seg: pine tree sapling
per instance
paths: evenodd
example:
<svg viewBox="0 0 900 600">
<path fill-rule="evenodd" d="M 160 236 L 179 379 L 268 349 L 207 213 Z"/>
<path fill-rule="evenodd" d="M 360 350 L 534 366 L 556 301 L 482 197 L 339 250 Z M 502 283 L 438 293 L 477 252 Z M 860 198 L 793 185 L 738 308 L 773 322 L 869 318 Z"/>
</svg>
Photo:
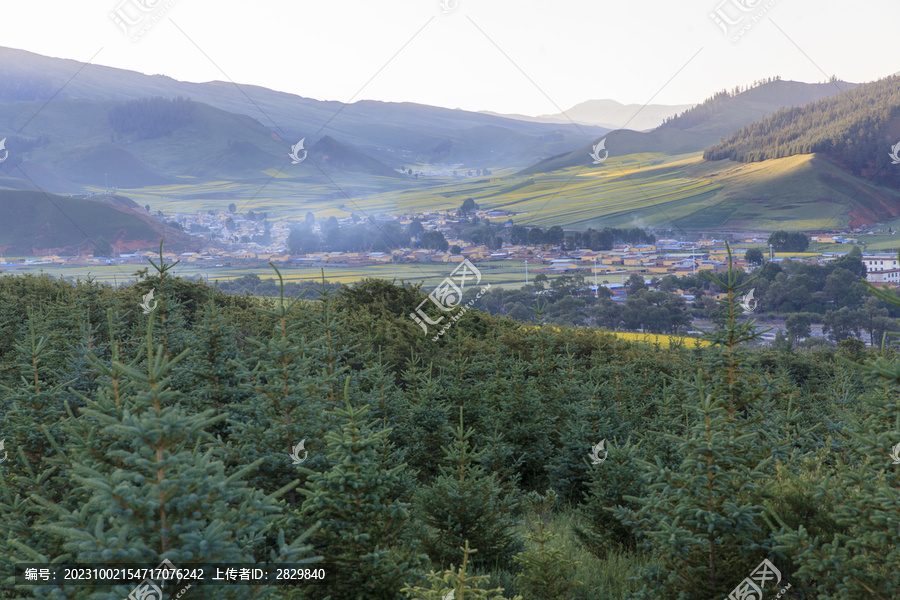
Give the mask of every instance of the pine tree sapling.
<svg viewBox="0 0 900 600">
<path fill-rule="evenodd" d="M 504 588 L 486 589 L 490 582 L 490 577 L 486 575 L 469 575 L 468 571 L 471 555 L 476 553 L 477 549 L 470 548 L 467 541 L 464 546 L 459 549 L 462 560 L 456 571 L 451 564 L 450 569 L 439 572 L 430 571 L 426 576 L 430 587 L 412 586 L 405 586 L 402 591 L 408 600 L 524 600 L 518 595 L 508 599 L 503 595 Z"/>
<path fill-rule="evenodd" d="M 407 504 L 397 499 L 397 487 L 403 484 L 403 464 L 388 468 L 381 461 L 381 451 L 390 433 L 389 429 L 373 430 L 372 424 L 364 420 L 370 407 L 351 407 L 348 376 L 344 390 L 345 408 L 328 411 L 341 421 L 340 429 L 325 434 L 328 467 L 323 473 L 300 467 L 308 476 L 304 489 L 300 490 L 305 497 L 300 513 L 305 521 L 322 523 L 312 538 L 313 548 L 325 558 L 330 585 L 309 586 L 307 593 L 311 599 L 330 596 L 331 600 L 394 600 L 400 590 L 423 564 L 424 557 L 417 552 L 415 545 L 405 546 L 403 536 L 409 516 Z"/>
<path fill-rule="evenodd" d="M 431 530 L 424 543 L 424 549 L 433 562 L 440 564 L 460 564 L 463 559 L 460 548 L 467 542 L 480 545 L 479 554 L 473 564 L 480 566 L 508 566 L 515 553 L 521 549 L 522 543 L 513 530 L 516 524 L 512 516 L 516 512 L 519 502 L 514 497 L 506 496 L 494 473 L 488 476 L 479 462 L 486 450 L 474 451 L 469 440 L 474 433 L 474 429 L 465 430 L 463 426 L 463 412 L 461 407 L 459 427 L 452 430 L 455 440 L 449 447 L 444 447 L 445 459 L 440 468 L 440 474 L 433 483 L 422 488 L 416 498 L 416 514 Z"/>
<path fill-rule="evenodd" d="M 532 545 L 514 558 L 522 566 L 522 571 L 517 577 L 520 586 L 530 599 L 539 600 L 567 600 L 582 583 L 575 579 L 575 573 L 580 563 L 567 557 L 562 549 L 554 544 L 555 537 L 546 529 L 544 519 L 537 518 L 537 530 L 526 537 Z"/>
</svg>

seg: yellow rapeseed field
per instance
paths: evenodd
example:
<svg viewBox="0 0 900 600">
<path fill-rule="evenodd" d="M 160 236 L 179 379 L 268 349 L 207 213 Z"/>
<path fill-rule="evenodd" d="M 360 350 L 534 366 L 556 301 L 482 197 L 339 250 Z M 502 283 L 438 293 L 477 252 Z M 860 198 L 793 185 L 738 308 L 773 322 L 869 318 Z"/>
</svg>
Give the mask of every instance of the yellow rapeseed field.
<svg viewBox="0 0 900 600">
<path fill-rule="evenodd" d="M 660 334 L 655 334 L 632 332 L 617 332 L 603 331 L 619 338 L 634 342 L 641 342 L 651 344 L 658 344 L 663 348 L 669 347 L 673 341 L 677 344 L 681 344 L 685 347 L 690 348 L 697 346 L 704 347 L 711 345 L 709 341 L 688 337 Z"/>
<path fill-rule="evenodd" d="M 711 342 L 697 338 L 662 334 L 657 334 L 633 332 L 623 332 L 611 331 L 599 329 L 598 332 L 614 336 L 627 341 L 640 343 L 653 344 L 659 344 L 660 348 L 667 348 L 674 343 L 676 345 L 680 345 L 685 348 L 704 347 L 710 346 Z M 557 332 L 562 332 L 563 328 L 551 325 L 545 325 L 542 329 Z M 539 326 L 531 325 L 522 325 L 522 329 L 535 329 Z"/>
</svg>

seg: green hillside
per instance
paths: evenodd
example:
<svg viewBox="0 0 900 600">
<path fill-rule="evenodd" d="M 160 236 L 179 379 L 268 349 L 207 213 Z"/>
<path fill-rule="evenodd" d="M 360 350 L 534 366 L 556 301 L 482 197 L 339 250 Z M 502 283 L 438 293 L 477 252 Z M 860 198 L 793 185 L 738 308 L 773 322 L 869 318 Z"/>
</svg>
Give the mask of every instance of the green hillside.
<svg viewBox="0 0 900 600">
<path fill-rule="evenodd" d="M 311 154 L 303 164 L 292 165 L 288 155 L 295 140 L 282 139 L 256 120 L 244 115 L 237 115 L 197 102 L 191 102 L 190 116 L 168 127 L 156 127 L 165 118 L 147 119 L 135 118 L 130 127 L 121 123 L 129 105 L 138 110 L 146 109 L 146 100 L 126 103 L 58 100 L 45 105 L 41 102 L 18 102 L 0 105 L 0 119 L 16 129 L 27 123 L 26 130 L 53 131 L 52 136 L 11 136 L 9 148 L 12 159 L 0 164 L 0 177 L 7 177 L 7 188 L 34 189 L 30 180 L 55 193 L 78 193 L 86 186 L 97 188 L 114 187 L 131 190 L 179 183 L 187 177 L 199 183 L 225 181 L 250 182 L 256 184 L 256 191 L 275 174 L 302 180 L 304 185 L 328 186 L 339 176 L 371 177 L 365 191 L 393 189 L 398 183 L 384 185 L 383 178 L 409 180 L 387 165 L 328 136 L 318 140 L 306 140 Z"/>
<path fill-rule="evenodd" d="M 519 175 L 443 185 L 432 188 L 377 195 L 358 202 L 363 210 L 405 212 L 458 208 L 464 199 L 470 197 L 482 208 L 507 210 L 518 214 L 510 218 L 515 224 L 545 227 L 558 225 L 569 228 L 643 226 L 676 231 L 697 231 L 722 229 L 768 231 L 778 229 L 801 230 L 841 228 L 890 219 L 900 215 L 900 193 L 849 174 L 824 157 L 807 155 L 750 164 L 727 161 L 708 162 L 695 153 L 686 155 L 638 154 L 610 158 L 601 165 L 590 168 L 576 167 L 528 176 Z"/>
<path fill-rule="evenodd" d="M 118 196 L 89 198 L 72 198 L 33 191 L 23 191 L 0 189 L 0 214 L 4 215 L 3 223 L 0 227 L 0 252 L 31 255 L 91 253 L 95 240 L 102 236 L 121 252 L 139 249 L 152 249 L 162 237 L 173 250 L 182 250 L 200 243 L 182 232 L 165 226 L 150 218 L 145 211 L 129 199 Z"/>
<path fill-rule="evenodd" d="M 698 105 L 664 122 L 658 129 L 672 129 L 687 131 L 720 133 L 724 130 L 730 132 L 745 125 L 764 118 L 783 107 L 798 107 L 827 98 L 834 97 L 859 85 L 843 81 L 815 84 L 782 80 L 778 77 L 756 82 L 753 86 L 721 91 Z"/>
<path fill-rule="evenodd" d="M 89 184 L 104 183 L 111 173 L 113 178 L 109 185 L 128 187 L 139 187 L 169 183 L 171 179 L 159 173 L 125 149 L 112 143 L 105 141 L 72 153 L 59 162 L 63 165 L 59 170 L 60 175 L 74 182 Z"/>
<path fill-rule="evenodd" d="M 360 173 L 366 173 L 376 176 L 405 179 L 408 177 L 387 166 L 375 159 L 340 143 L 330 136 L 326 135 L 310 147 L 308 159 L 313 164 L 321 168 L 329 168 Z"/>
<path fill-rule="evenodd" d="M 820 100 L 812 104 L 782 110 L 767 118 L 735 131 L 726 139 L 706 150 L 703 157 L 710 160 L 728 159 L 745 162 L 765 160 L 800 154 L 823 153 L 856 175 L 863 176 L 896 188 L 900 187 L 900 170 L 893 165 L 889 155 L 892 147 L 900 141 L 900 76 L 894 76 L 850 90 L 838 96 Z"/>
<path fill-rule="evenodd" d="M 668 120 L 664 124 L 650 132 L 639 132 L 628 130 L 618 130 L 605 135 L 605 146 L 611 156 L 622 156 L 643 152 L 656 152 L 674 155 L 700 151 L 736 130 L 773 113 L 783 107 L 799 106 L 839 94 L 842 89 L 852 89 L 857 85 L 840 82 L 840 88 L 833 84 L 811 84 L 773 79 L 744 90 L 723 91 L 679 115 Z M 592 145 L 602 138 L 598 138 L 590 144 L 549 157 L 521 171 L 523 176 L 577 166 L 592 166 L 593 160 L 590 156 Z"/>
</svg>

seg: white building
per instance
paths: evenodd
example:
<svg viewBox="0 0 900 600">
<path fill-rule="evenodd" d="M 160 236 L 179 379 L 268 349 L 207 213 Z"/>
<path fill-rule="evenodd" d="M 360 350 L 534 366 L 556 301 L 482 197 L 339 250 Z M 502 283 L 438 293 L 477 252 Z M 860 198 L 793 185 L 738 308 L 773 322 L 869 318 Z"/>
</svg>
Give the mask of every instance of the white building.
<svg viewBox="0 0 900 600">
<path fill-rule="evenodd" d="M 896 254 L 871 254 L 863 256 L 862 261 L 867 270 L 867 274 L 866 279 L 871 283 L 891 283 L 895 284 L 900 283 L 900 263 Z"/>
<path fill-rule="evenodd" d="M 871 283 L 886 283 L 896 285 L 900 284 L 900 269 L 888 269 L 890 270 L 876 271 L 867 273 L 867 281 Z"/>
</svg>

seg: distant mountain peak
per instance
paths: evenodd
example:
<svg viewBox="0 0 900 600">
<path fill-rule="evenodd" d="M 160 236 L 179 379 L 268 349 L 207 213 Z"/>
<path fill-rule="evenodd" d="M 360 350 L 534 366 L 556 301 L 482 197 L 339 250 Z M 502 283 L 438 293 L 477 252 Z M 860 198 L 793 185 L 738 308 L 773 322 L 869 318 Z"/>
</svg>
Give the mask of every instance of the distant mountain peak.
<svg viewBox="0 0 900 600">
<path fill-rule="evenodd" d="M 664 120 L 673 116 L 694 106 L 693 104 L 675 105 L 650 104 L 646 105 L 636 104 L 625 104 L 609 99 L 592 99 L 580 103 L 560 113 L 540 115 L 536 117 L 513 114 L 486 113 L 489 114 L 533 122 L 568 124 L 575 123 L 579 125 L 595 126 L 613 130 L 626 128 L 631 130 L 642 131 L 652 129 L 662 124 Z"/>
</svg>

